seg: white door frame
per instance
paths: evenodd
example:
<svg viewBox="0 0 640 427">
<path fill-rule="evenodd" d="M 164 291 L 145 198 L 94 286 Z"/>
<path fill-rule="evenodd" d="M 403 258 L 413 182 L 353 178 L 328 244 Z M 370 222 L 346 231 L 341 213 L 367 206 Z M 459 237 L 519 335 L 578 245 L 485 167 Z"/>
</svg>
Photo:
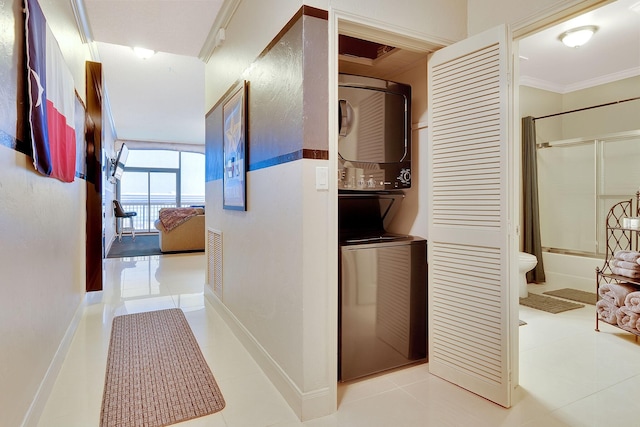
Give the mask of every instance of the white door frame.
<svg viewBox="0 0 640 427">
<path fill-rule="evenodd" d="M 330 163 L 330 176 L 337 176 L 337 157 L 338 135 L 332 130 L 337 129 L 338 45 L 338 36 L 340 32 L 356 37 L 376 41 L 385 41 L 398 47 L 418 51 L 428 51 L 434 48 L 450 44 L 450 40 L 438 39 L 426 40 L 417 35 L 392 26 L 358 15 L 329 7 L 328 63 L 329 123 L 329 158 L 335 160 Z M 526 36 L 610 2 L 612 0 L 574 0 L 570 4 L 562 3 L 510 24 L 514 43 L 512 47 L 513 73 L 511 79 L 514 89 L 514 102 L 511 114 L 513 136 L 520 137 L 520 121 L 512 119 L 519 117 L 518 92 L 515 88 L 518 81 L 518 40 Z M 338 320 L 337 260 L 335 264 L 336 270 L 335 279 L 329 285 L 329 316 Z M 330 179 L 329 190 L 330 194 L 329 211 L 333 213 L 330 219 L 331 227 L 337 235 L 337 183 Z M 329 371 L 337 379 L 337 351 L 338 331 L 336 326 L 333 339 L 328 340 L 335 343 L 328 351 L 330 355 Z M 511 167 L 511 179 L 518 183 L 520 169 L 520 149 L 517 143 L 518 148 L 512 151 L 511 162 L 519 167 Z M 520 190 L 517 186 L 509 198 L 512 204 L 511 210 L 519 215 L 520 195 L 514 192 Z M 518 386 L 518 363 L 514 363 L 512 384 Z M 517 295 L 517 268 L 513 268 L 515 277 L 511 277 L 512 281 L 513 294 Z M 337 408 L 337 382 L 330 385 L 330 392 L 335 398 Z M 513 327 L 515 339 L 513 349 L 517 353 L 518 329 Z M 517 300 L 511 312 L 517 313 Z M 516 234 L 519 235 L 519 223 L 516 227 Z"/>
</svg>

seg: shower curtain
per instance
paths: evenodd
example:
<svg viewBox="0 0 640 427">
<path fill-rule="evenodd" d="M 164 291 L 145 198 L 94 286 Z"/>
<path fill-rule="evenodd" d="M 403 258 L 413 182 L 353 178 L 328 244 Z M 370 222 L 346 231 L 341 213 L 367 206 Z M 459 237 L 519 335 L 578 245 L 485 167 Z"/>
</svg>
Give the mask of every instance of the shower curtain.
<svg viewBox="0 0 640 427">
<path fill-rule="evenodd" d="M 540 283 L 545 282 L 545 276 L 543 263 L 540 233 L 540 226 L 538 192 L 536 141 L 536 136 L 535 119 L 530 116 L 522 118 L 522 163 L 523 185 L 523 251 L 535 255 L 537 258 L 538 262 L 535 268 L 526 274 L 527 282 Z"/>
</svg>

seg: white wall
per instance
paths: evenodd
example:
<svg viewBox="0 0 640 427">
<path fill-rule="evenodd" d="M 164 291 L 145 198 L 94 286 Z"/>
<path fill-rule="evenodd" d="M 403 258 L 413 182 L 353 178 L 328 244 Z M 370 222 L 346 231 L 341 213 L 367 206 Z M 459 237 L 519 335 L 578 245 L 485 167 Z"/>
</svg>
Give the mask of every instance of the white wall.
<svg viewBox="0 0 640 427">
<path fill-rule="evenodd" d="M 613 133 L 640 129 L 640 100 L 569 114 L 562 116 L 563 139 L 597 136 Z M 562 111 L 566 111 L 628 99 L 640 96 L 640 76 L 637 76 L 602 85 L 568 93 L 563 96 L 563 102 Z"/>
<path fill-rule="evenodd" d="M 220 180 L 207 183 L 207 226 L 223 231 L 224 253 L 224 305 L 248 339 L 261 349 L 282 381 L 271 377 L 301 418 L 311 418 L 332 412 L 336 404 L 336 385 L 337 301 L 331 300 L 330 295 L 337 295 L 337 225 L 332 219 L 330 192 L 316 191 L 315 186 L 315 168 L 328 162 L 320 160 L 303 160 L 249 172 L 247 181 L 249 209 L 246 213 L 223 211 L 221 207 L 221 184 Z M 280 1 L 266 3 L 255 1 L 241 3 L 226 31 L 226 39 L 223 45 L 215 50 L 206 70 L 206 90 L 207 110 L 211 108 L 256 58 L 300 8 L 302 2 Z M 425 2 L 406 2 L 406 8 L 382 2 L 374 7 L 355 1 L 317 1 L 307 5 L 328 9 L 334 7 L 361 14 L 370 22 L 381 20 L 403 28 L 405 36 L 410 33 L 431 34 L 433 39 L 452 39 L 464 37 L 464 2 L 429 1 Z M 426 83 L 422 82 L 421 96 L 416 98 L 426 104 Z M 426 73 L 418 70 L 412 79 L 424 80 Z M 417 216 L 417 203 L 414 198 L 413 216 Z M 308 402 L 316 400 L 322 404 L 309 406 Z M 335 153 L 329 152 L 330 159 L 336 159 Z M 422 104 L 417 110 L 423 113 L 425 108 Z M 332 240 L 336 246 L 328 247 Z M 329 144 L 321 141 L 320 146 Z"/>
<path fill-rule="evenodd" d="M 302 0 L 279 0 L 269 1 L 254 0 L 250 1 L 241 1 L 230 23 L 226 28 L 224 43 L 215 50 L 207 64 L 205 75 L 205 111 L 209 110 L 224 94 L 266 47 L 302 5 Z"/>
<path fill-rule="evenodd" d="M 327 161 L 304 159 L 250 170 L 247 175 L 247 212 L 222 210 L 221 179 L 207 183 L 207 226 L 223 232 L 223 303 L 240 330 L 246 332 L 245 342 L 254 343 L 254 356 L 268 365 L 262 368 L 274 373 L 271 378 L 301 418 L 308 418 L 329 413 L 335 409 L 335 371 L 329 362 L 327 351 L 336 320 L 328 317 L 328 282 L 329 268 L 327 191 L 315 191 L 315 166 L 326 165 Z M 296 22 L 278 43 L 278 48 L 260 60 L 255 59 L 246 72 L 233 77 L 233 82 L 241 76 L 249 81 L 249 159 L 256 162 L 251 153 L 257 153 L 261 160 L 271 161 L 270 156 L 288 155 L 303 148 L 326 150 L 326 95 L 326 83 L 314 88 L 311 82 L 326 81 L 326 74 L 321 68 L 326 62 L 326 21 L 310 16 Z M 270 104 L 271 111 L 260 110 L 261 102 Z M 296 105 L 301 110 L 292 110 L 289 105 Z M 294 10 L 282 25 L 296 14 Z M 230 25 L 226 35 L 233 33 Z"/>
<path fill-rule="evenodd" d="M 396 29 L 403 34 L 424 40 L 439 41 L 447 43 L 463 39 L 466 35 L 466 7 L 465 0 L 405 0 L 390 2 L 386 0 L 369 1 L 365 4 L 359 0 L 273 0 L 268 2 L 255 0 L 241 2 L 231 22 L 226 29 L 226 41 L 216 49 L 207 65 L 206 77 L 206 100 L 207 110 L 217 102 L 236 79 L 262 51 L 303 4 L 325 10 L 338 10 L 369 21 L 373 26 L 377 23 L 389 30 Z"/>
<path fill-rule="evenodd" d="M 560 94 L 540 89 L 524 86 L 519 86 L 519 95 L 520 101 L 519 105 L 520 111 L 520 117 L 526 117 L 528 116 L 539 117 L 557 112 L 563 111 L 563 96 Z M 563 139 L 562 124 L 562 120 L 558 119 L 550 118 L 537 121 L 536 126 L 537 136 L 538 142 L 546 142 L 556 140 Z"/>
<path fill-rule="evenodd" d="M 0 146 L 0 341 L 0 425 L 13 426 L 21 425 L 40 387 L 44 398 L 56 375 L 52 362 L 60 346 L 70 335 L 65 335 L 85 294 L 85 212 L 85 182 L 78 179 L 69 184 L 41 176 L 35 172 L 30 158 L 6 146 Z M 21 51 L 17 47 L 23 42 L 13 39 L 20 36 L 21 1 L 0 3 L 0 22 L 12 28 L 18 23 L 16 31 L 2 32 L 0 55 L 0 131 L 11 137 L 16 138 L 17 103 L 16 92 L 17 73 L 22 70 L 16 66 Z M 84 61 L 88 53 L 77 36 L 70 36 L 75 26 L 70 8 L 59 3 L 42 7 L 55 35 L 61 35 L 61 48 L 72 72 L 78 93 L 84 94 Z M 37 420 L 43 399 L 35 402 L 30 423 Z M 52 371 L 44 384 L 48 369 Z"/>
<path fill-rule="evenodd" d="M 0 260 L 2 275 L 0 282 L 0 325 L 0 338 L 4 344 L 0 347 L 0 425 L 19 425 L 35 395 L 84 295 L 85 282 L 84 255 L 85 248 L 84 181 L 77 180 L 70 184 L 39 176 L 33 170 L 31 159 L 6 147 L 0 147 L 0 198 L 2 202 L 0 206 Z"/>
<path fill-rule="evenodd" d="M 546 142 L 582 138 L 593 138 L 613 133 L 630 131 L 640 129 L 640 101 L 632 101 L 614 105 L 547 118 L 536 121 L 536 126 L 538 142 Z M 520 117 L 531 116 L 537 117 L 599 105 L 640 96 L 640 75 L 589 88 L 563 94 L 556 93 L 526 86 L 520 86 Z"/>
<path fill-rule="evenodd" d="M 116 220 L 113 208 L 113 202 L 116 198 L 116 184 L 111 182 L 106 177 L 103 182 L 103 203 L 105 207 L 105 213 L 103 221 L 104 233 L 104 247 L 103 249 L 106 257 L 114 241 L 117 236 L 116 231 Z M 108 117 L 109 112 L 103 110 L 103 132 L 102 145 L 103 151 L 108 158 L 113 158 L 117 155 L 117 151 L 121 146 L 115 147 L 115 136 L 112 128 L 109 124 Z M 105 167 L 108 175 L 110 165 L 108 163 Z"/>
</svg>

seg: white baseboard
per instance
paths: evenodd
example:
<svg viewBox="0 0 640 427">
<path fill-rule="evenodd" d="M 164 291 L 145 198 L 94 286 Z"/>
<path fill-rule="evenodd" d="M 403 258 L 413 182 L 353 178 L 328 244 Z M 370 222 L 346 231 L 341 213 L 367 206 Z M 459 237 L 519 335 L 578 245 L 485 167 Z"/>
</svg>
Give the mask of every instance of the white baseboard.
<svg viewBox="0 0 640 427">
<path fill-rule="evenodd" d="M 22 422 L 22 427 L 29 427 L 37 425 L 52 391 L 54 385 L 70 347 L 75 333 L 82 318 L 87 303 L 88 293 L 85 294 L 76 310 L 52 360 L 40 384 L 32 402 Z"/>
<path fill-rule="evenodd" d="M 223 319 L 283 397 L 302 422 L 334 413 L 336 409 L 336 397 L 332 396 L 331 389 L 327 387 L 303 393 L 287 374 L 234 315 L 217 297 L 209 287 L 205 284 L 205 298 Z"/>
</svg>

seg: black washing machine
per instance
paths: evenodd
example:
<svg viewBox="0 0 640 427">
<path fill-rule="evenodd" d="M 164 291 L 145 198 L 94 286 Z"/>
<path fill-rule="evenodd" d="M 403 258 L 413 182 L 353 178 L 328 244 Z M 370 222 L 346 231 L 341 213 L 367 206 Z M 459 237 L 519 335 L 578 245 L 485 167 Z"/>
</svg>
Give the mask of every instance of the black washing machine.
<svg viewBox="0 0 640 427">
<path fill-rule="evenodd" d="M 386 226 L 397 209 L 404 194 L 339 194 L 339 227 L 340 231 L 339 320 L 339 380 L 346 381 L 421 361 L 427 358 L 427 241 L 419 237 L 386 233 Z"/>
</svg>

